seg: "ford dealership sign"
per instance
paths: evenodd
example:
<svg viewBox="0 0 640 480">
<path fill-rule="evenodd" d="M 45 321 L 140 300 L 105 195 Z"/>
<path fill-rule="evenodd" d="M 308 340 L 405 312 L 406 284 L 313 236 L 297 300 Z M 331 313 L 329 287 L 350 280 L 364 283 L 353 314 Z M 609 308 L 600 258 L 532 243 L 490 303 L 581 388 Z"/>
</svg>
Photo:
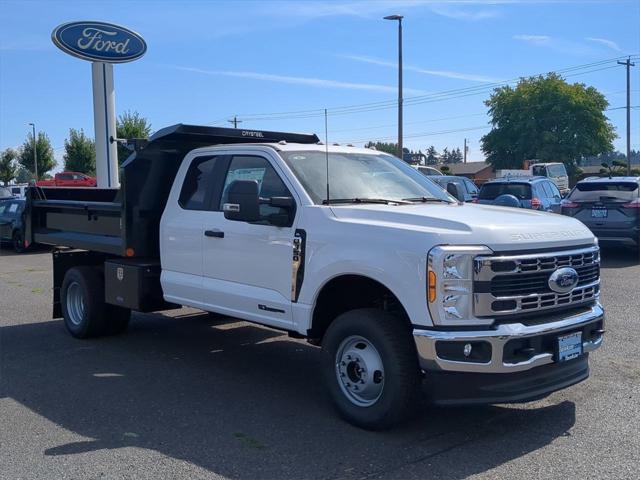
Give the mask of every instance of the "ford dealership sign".
<svg viewBox="0 0 640 480">
<path fill-rule="evenodd" d="M 121 63 L 135 60 L 143 56 L 147 48 L 146 43 L 140 35 L 124 27 L 107 23 L 91 21 L 79 21 L 64 24 L 56 27 L 52 33 L 52 39 L 55 45 L 65 52 L 69 54 L 85 60 L 110 63 Z"/>
</svg>

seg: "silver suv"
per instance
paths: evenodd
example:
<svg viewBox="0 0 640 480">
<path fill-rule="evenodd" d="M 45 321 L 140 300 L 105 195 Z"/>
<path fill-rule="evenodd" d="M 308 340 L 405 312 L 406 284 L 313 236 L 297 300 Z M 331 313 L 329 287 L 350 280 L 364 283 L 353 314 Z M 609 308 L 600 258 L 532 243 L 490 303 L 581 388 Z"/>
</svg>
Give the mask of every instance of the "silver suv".
<svg viewBox="0 0 640 480">
<path fill-rule="evenodd" d="M 640 248 L 640 177 L 611 177 L 609 178 L 590 178 L 579 182 L 562 202 L 561 207 L 562 214 L 574 217 L 581 221 L 598 237 L 599 241 L 632 245 Z"/>
</svg>

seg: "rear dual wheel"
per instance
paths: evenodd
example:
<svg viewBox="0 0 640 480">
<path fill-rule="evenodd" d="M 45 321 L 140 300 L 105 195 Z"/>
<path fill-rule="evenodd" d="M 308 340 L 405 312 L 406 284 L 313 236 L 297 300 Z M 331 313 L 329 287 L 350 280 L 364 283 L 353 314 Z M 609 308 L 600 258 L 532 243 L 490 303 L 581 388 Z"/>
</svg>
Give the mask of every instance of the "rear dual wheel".
<svg viewBox="0 0 640 480">
<path fill-rule="evenodd" d="M 82 266 L 69 269 L 65 275 L 61 288 L 61 304 L 65 325 L 70 334 L 77 338 L 85 338 L 122 333 L 127 328 L 130 318 L 130 310 L 105 303 L 104 296 L 104 280 L 102 272 L 98 268 L 89 266 Z"/>
</svg>

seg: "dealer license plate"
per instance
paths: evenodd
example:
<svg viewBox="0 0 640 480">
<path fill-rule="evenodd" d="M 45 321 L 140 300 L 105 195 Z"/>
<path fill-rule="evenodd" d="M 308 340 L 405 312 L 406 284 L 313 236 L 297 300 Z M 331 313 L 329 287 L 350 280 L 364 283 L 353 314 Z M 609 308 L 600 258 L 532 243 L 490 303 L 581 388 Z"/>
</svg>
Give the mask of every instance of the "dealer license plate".
<svg viewBox="0 0 640 480">
<path fill-rule="evenodd" d="M 562 362 L 576 358 L 583 354 L 582 336 L 582 332 L 576 332 L 570 334 L 559 336 L 558 341 L 557 358 L 558 362 Z"/>
<path fill-rule="evenodd" d="M 604 208 L 593 208 L 591 211 L 591 217 L 594 218 L 607 218 L 608 214 L 608 209 Z"/>
</svg>

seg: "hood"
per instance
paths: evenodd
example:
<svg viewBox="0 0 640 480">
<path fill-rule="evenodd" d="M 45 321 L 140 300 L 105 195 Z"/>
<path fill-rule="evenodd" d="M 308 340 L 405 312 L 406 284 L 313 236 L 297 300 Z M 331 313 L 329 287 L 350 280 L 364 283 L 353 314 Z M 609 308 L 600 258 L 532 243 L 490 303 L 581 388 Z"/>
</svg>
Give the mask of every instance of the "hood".
<svg viewBox="0 0 640 480">
<path fill-rule="evenodd" d="M 496 251 L 512 251 L 516 250 L 567 247 L 594 243 L 594 236 L 584 224 L 573 218 L 546 212 L 525 209 L 475 204 L 431 204 L 385 205 L 374 204 L 333 206 L 332 211 L 338 220 L 353 223 L 360 223 L 379 227 L 423 232 L 438 236 L 438 244 L 464 244 L 485 245 Z"/>
</svg>

